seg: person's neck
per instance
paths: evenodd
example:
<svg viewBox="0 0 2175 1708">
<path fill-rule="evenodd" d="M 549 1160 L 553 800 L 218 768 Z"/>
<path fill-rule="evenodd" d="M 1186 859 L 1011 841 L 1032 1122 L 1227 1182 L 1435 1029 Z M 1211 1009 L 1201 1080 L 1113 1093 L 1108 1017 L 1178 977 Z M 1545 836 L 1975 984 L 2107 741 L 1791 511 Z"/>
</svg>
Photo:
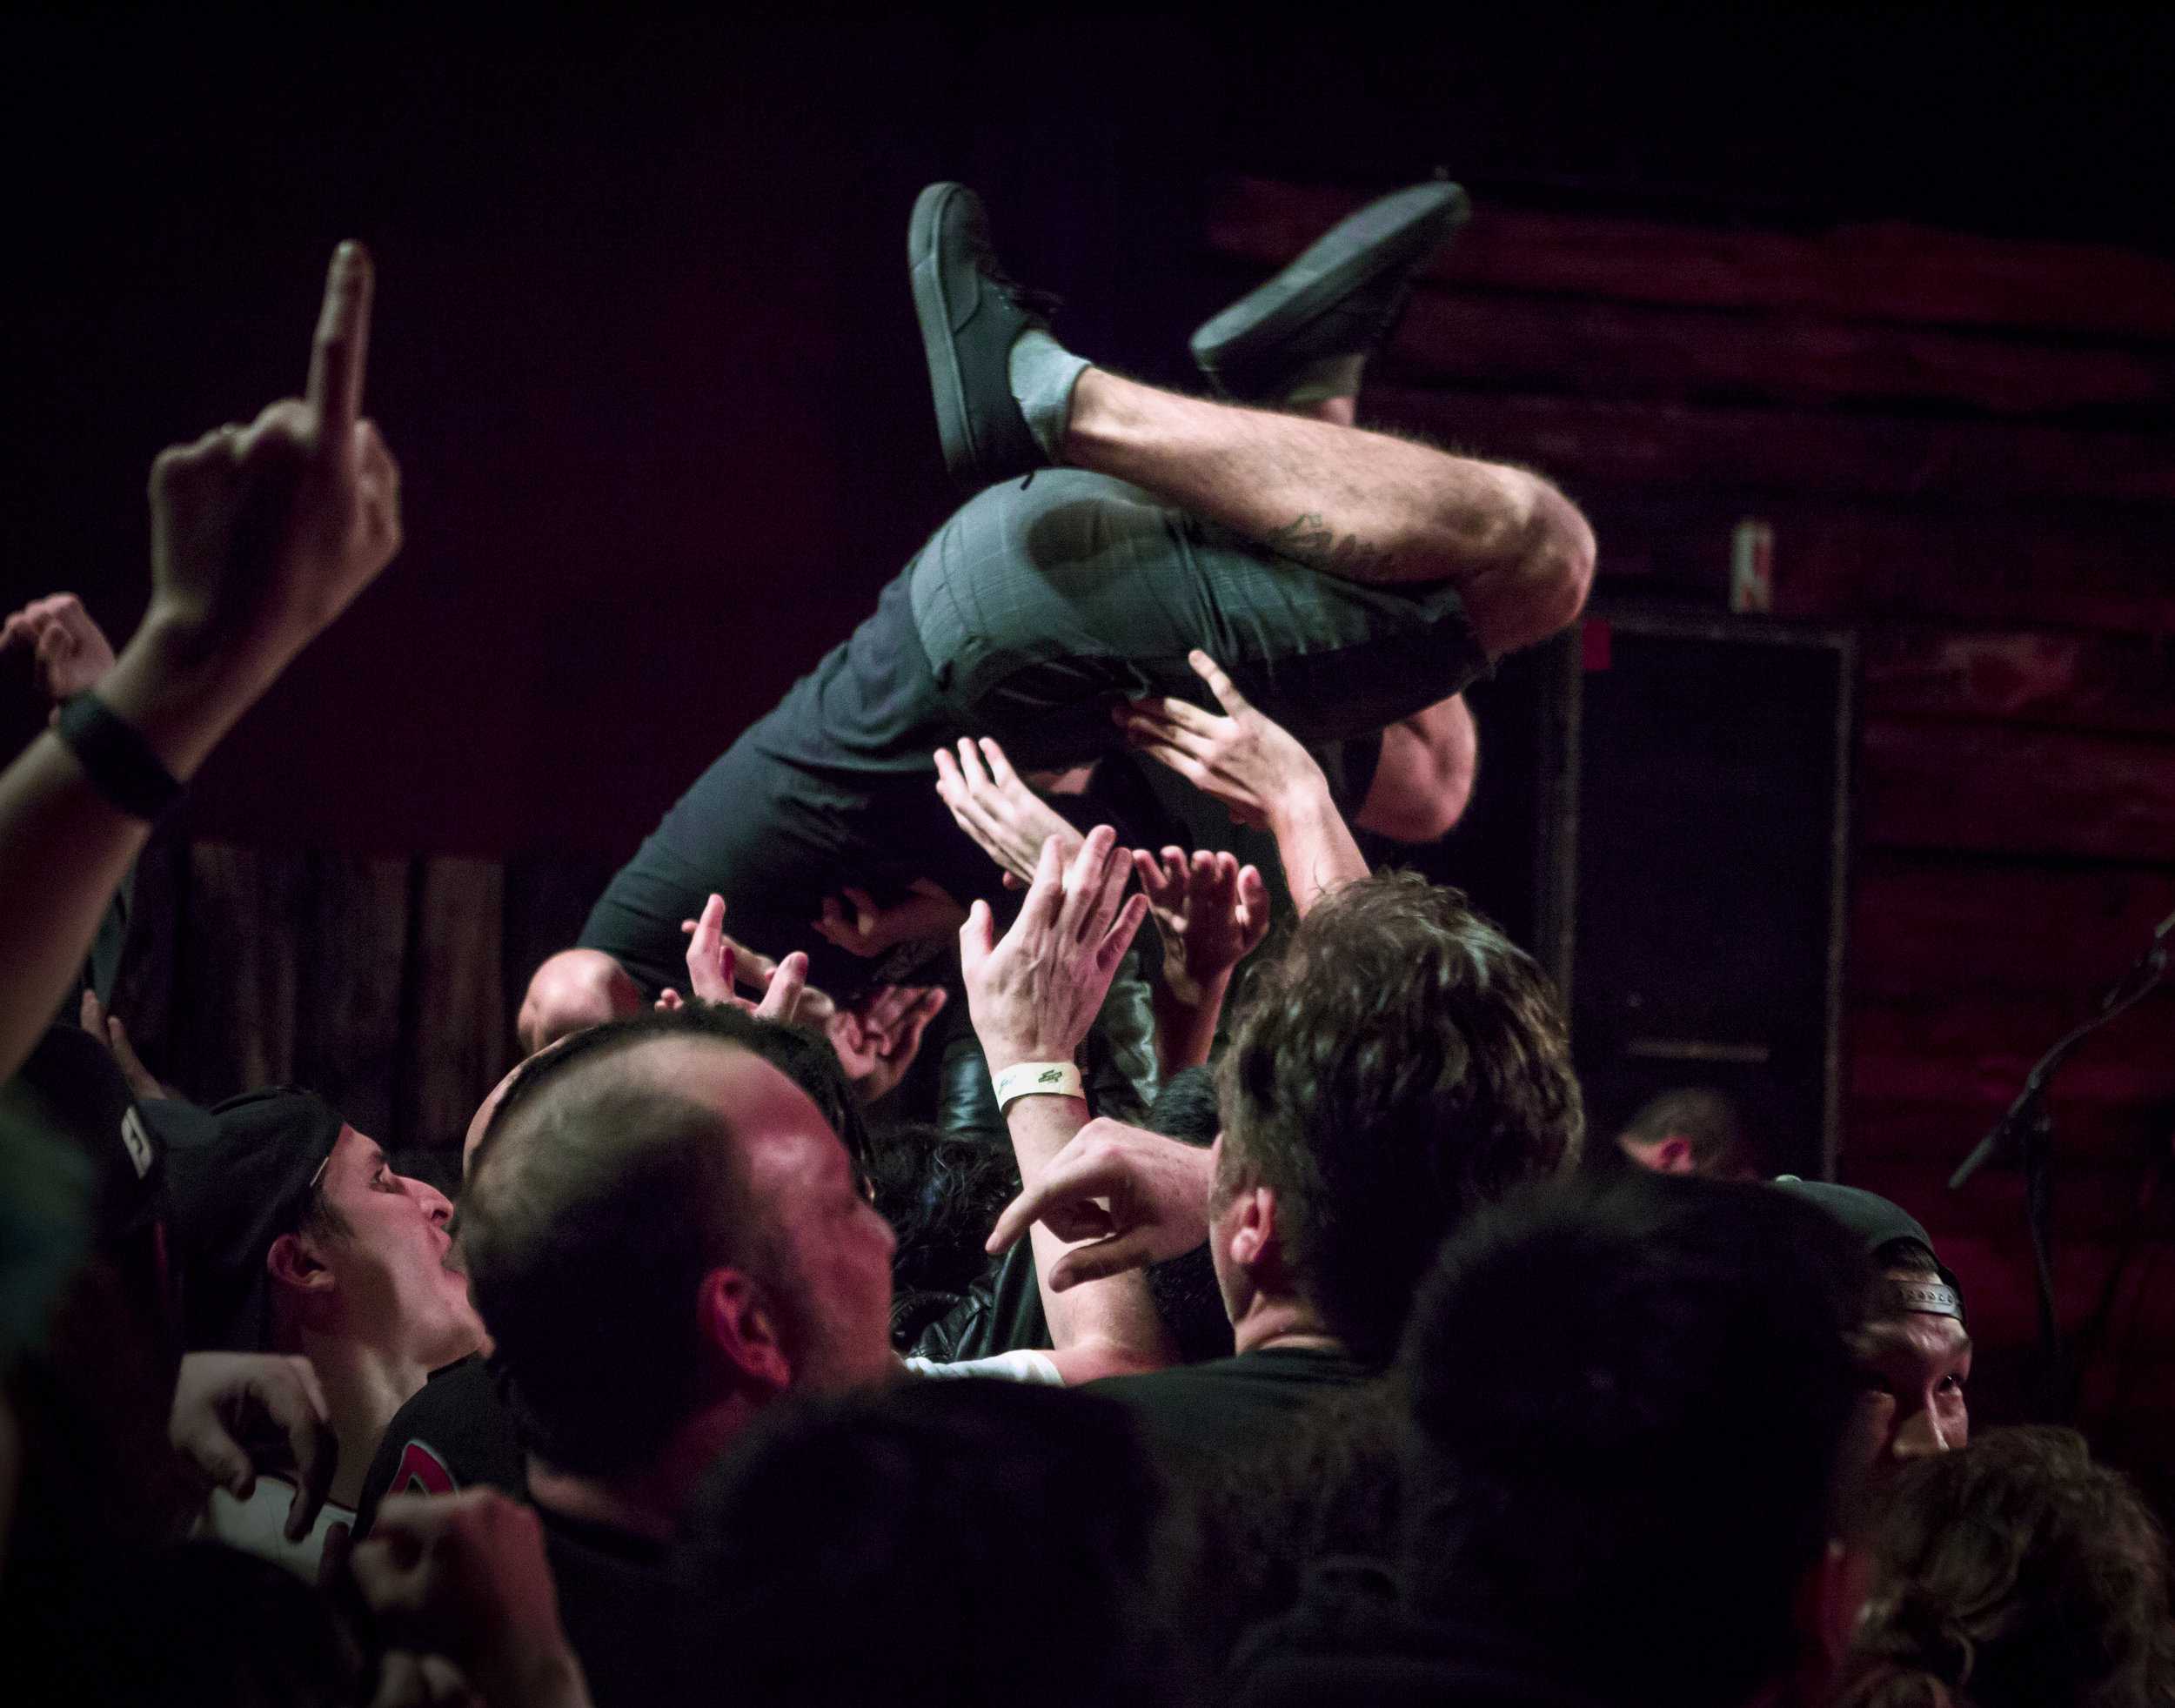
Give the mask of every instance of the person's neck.
<svg viewBox="0 0 2175 1708">
<path fill-rule="evenodd" d="M 430 1370 L 422 1362 L 346 1337 L 303 1331 L 300 1350 L 308 1357 L 325 1396 L 332 1430 L 338 1444 L 338 1467 L 327 1496 L 330 1502 L 352 1510 L 358 1504 L 370 1465 L 382 1435 L 401 1406 L 424 1385 Z"/>
<path fill-rule="evenodd" d="M 529 1493 L 536 1504 L 568 1519 L 612 1528 L 661 1543 L 671 1539 L 686 1502 L 702 1473 L 746 1426 L 753 1410 L 742 1401 L 714 1404 L 682 1426 L 649 1464 L 634 1471 L 607 1478 L 567 1471 L 532 1452 L 527 1460 Z"/>
<path fill-rule="evenodd" d="M 1328 1331 L 1314 1309 L 1302 1299 L 1288 1296 L 1258 1295 L 1248 1303 L 1241 1316 L 1233 1322 L 1235 1350 L 1243 1353 L 1275 1349 L 1304 1349 L 1335 1352 L 1342 1350 L 1342 1343 Z"/>
</svg>

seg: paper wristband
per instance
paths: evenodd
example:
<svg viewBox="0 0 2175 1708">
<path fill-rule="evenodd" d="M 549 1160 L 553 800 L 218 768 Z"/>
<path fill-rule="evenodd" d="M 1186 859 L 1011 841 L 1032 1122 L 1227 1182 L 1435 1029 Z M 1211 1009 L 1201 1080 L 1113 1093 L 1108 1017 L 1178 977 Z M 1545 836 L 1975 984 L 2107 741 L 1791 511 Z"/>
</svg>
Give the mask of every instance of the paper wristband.
<svg viewBox="0 0 2175 1708">
<path fill-rule="evenodd" d="M 1079 1068 L 1073 1062 L 1017 1062 L 992 1075 L 993 1087 L 1001 1114 L 1016 1100 L 1033 1095 L 1084 1097 L 1084 1083 Z"/>
</svg>

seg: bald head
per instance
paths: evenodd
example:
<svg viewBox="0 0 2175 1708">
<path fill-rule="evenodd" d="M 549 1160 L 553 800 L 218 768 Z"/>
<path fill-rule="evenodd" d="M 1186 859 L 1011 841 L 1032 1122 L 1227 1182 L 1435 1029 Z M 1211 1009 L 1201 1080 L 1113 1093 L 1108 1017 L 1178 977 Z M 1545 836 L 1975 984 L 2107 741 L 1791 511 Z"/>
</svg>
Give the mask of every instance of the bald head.
<svg viewBox="0 0 2175 1708">
<path fill-rule="evenodd" d="M 531 981 L 517 1021 L 517 1036 L 525 1053 L 532 1054 L 579 1030 L 642 1013 L 646 1005 L 640 989 L 613 958 L 599 950 L 574 948 L 551 956 L 538 968 Z"/>
<path fill-rule="evenodd" d="M 587 1029 L 522 1065 L 480 1112 L 462 1214 L 462 1241 L 473 1295 L 508 1376 L 516 1408 L 545 1458 L 566 1471 L 607 1477 L 636 1470 L 697 1412 L 747 1376 L 719 1354 L 715 1299 L 720 1275 L 739 1296 L 758 1297 L 778 1324 L 779 1356 L 760 1398 L 827 1362 L 834 1329 L 865 1352 L 872 1318 L 876 1352 L 888 1359 L 889 1233 L 870 1210 L 882 1245 L 872 1286 L 857 1285 L 842 1304 L 808 1300 L 804 1253 L 823 1256 L 851 1242 L 857 1175 L 820 1108 L 766 1055 L 791 1058 L 797 1035 L 727 1008 L 645 1015 Z"/>
</svg>

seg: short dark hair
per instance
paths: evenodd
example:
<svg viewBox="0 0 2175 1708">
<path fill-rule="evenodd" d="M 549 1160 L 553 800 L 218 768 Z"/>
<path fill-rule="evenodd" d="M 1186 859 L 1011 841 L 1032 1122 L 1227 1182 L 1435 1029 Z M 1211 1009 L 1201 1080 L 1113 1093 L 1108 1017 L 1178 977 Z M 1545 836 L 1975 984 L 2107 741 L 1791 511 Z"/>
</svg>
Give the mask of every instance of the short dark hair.
<svg viewBox="0 0 2175 1708">
<path fill-rule="evenodd" d="M 590 1028 L 531 1062 L 501 1101 L 476 1152 L 462 1207 L 460 1241 L 476 1306 L 496 1343 L 493 1359 L 525 1438 L 553 1465 L 577 1474 L 609 1476 L 645 1465 L 694 1408 L 705 1369 L 695 1300 L 702 1276 L 720 1265 L 759 1266 L 766 1252 L 765 1231 L 729 1122 L 714 1110 L 612 1065 L 639 1047 L 666 1039 L 697 1038 L 747 1049 L 781 1067 L 780 1055 L 808 1066 L 814 1058 L 792 1031 L 724 1006 L 693 1005 L 669 1014 L 650 1013 Z"/>
<path fill-rule="evenodd" d="M 1130 1698 L 1191 1699 L 1174 1673 L 1165 1591 L 1185 1564 L 1165 1488 L 1127 1407 L 1090 1393 L 984 1379 L 920 1378 L 844 1396 L 793 1398 L 768 1410 L 703 1480 L 690 1504 L 677 1562 L 690 1607 L 687 1685 L 709 1696 L 728 1678 L 736 1699 L 775 1704 L 846 1701 L 880 1678 L 883 1700 L 996 1707 L 1014 1702 L 1030 1676 L 1040 1700 L 1093 1705 Z"/>
<path fill-rule="evenodd" d="M 1580 1683 L 1636 1700 L 1665 1690 L 1684 1705 L 1740 1704 L 1791 1659 L 1793 1592 L 1832 1537 L 1850 1531 L 1849 1488 L 1838 1479 L 1857 1386 L 1850 1348 L 1869 1298 L 1870 1261 L 1855 1239 L 1817 1207 L 1763 1186 L 1628 1171 L 1540 1188 L 1478 1216 L 1449 1240 L 1415 1313 L 1396 1372 L 1415 1428 L 1405 1552 L 1413 1599 L 1423 1612 L 1501 1618 L 1588 1673 Z M 1635 1594 L 1640 1582 L 1669 1584 L 1666 1598 Z"/>
<path fill-rule="evenodd" d="M 1262 969 L 1221 1070 L 1225 1167 L 1218 1194 L 1255 1182 L 1276 1189 L 1278 1232 L 1302 1294 L 1356 1356 L 1388 1359 L 1416 1287 L 1443 1235 L 1476 1208 L 1574 1162 L 1583 1129 L 1583 1107 L 1557 997 L 1537 964 L 1453 891 L 1397 873 L 1348 883 L 1319 903 L 1296 928 L 1279 960 Z"/>
<path fill-rule="evenodd" d="M 2171 1679 L 2168 1621 L 2169 1575 L 2164 1536 L 2150 1510 L 2119 1473 L 2093 1464 L 2083 1437 L 2065 1429 L 2038 1427 L 1992 1430 L 1961 1450 L 1912 1463 L 1889 1490 L 1874 1547 L 1874 1577 L 1854 1643 L 1859 1663 L 1838 1701 L 1850 1708 L 1898 1708 L 1964 1692 L 1984 1708 L 2032 1708 L 2050 1703 L 2138 1703 L 2163 1700 Z"/>
<path fill-rule="evenodd" d="M 1761 1172 L 1759 1154 L 1747 1135 L 1745 1124 L 1736 1103 L 1723 1092 L 1710 1087 L 1691 1087 L 1663 1092 L 1641 1107 L 1627 1125 L 1621 1137 L 1642 1145 L 1652 1145 L 1673 1135 L 1683 1135 L 1690 1145 L 1694 1172 L 1703 1175 Z"/>
</svg>

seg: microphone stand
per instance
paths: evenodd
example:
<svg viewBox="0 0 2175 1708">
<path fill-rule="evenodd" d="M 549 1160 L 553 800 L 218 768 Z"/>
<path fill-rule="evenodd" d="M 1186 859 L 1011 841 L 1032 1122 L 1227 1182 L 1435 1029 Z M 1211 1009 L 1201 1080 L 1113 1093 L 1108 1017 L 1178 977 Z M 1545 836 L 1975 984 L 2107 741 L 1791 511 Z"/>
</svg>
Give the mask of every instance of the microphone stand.
<svg viewBox="0 0 2175 1708">
<path fill-rule="evenodd" d="M 2168 964 L 2167 936 L 2175 928 L 2175 914 L 2160 921 L 2146 948 L 2120 980 L 2101 999 L 2098 1011 L 2071 1029 L 2035 1062 L 2013 1104 L 1950 1176 L 1949 1190 L 1959 1190 L 1980 1168 L 1991 1162 L 2020 1163 L 2024 1176 L 2026 1226 L 2032 1253 L 2040 1333 L 2041 1377 L 2046 1416 L 2058 1418 L 2070 1410 L 2063 1370 L 2064 1353 L 2057 1313 L 2052 1267 L 2054 1177 L 2053 1122 L 2047 1095 L 2053 1075 L 2088 1036 L 2137 1005 L 2162 983 Z"/>
</svg>

